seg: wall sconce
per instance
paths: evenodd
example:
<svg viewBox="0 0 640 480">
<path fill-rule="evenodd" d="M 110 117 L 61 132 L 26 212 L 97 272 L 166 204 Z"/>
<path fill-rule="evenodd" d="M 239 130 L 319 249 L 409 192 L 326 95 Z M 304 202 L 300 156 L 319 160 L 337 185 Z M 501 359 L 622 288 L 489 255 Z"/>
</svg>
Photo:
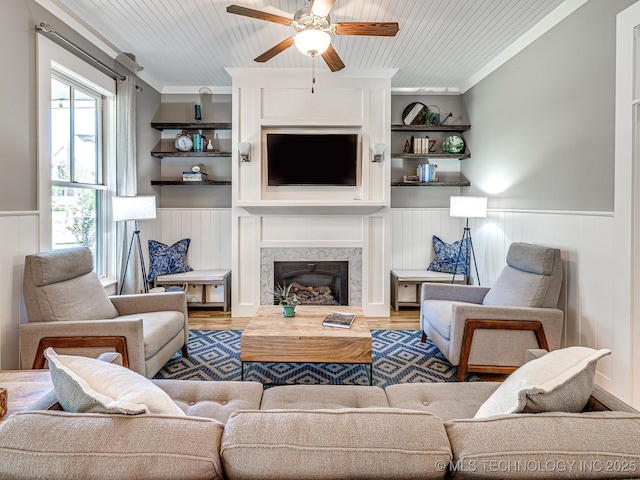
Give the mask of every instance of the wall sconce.
<svg viewBox="0 0 640 480">
<path fill-rule="evenodd" d="M 381 162 L 383 160 L 383 156 L 385 145 L 384 143 L 373 143 L 372 145 L 371 143 L 372 160 L 370 161 L 377 163 Z"/>
<path fill-rule="evenodd" d="M 242 162 L 250 162 L 251 160 L 250 156 L 251 148 L 251 144 L 248 142 L 239 142 L 237 145 L 240 157 Z"/>
</svg>

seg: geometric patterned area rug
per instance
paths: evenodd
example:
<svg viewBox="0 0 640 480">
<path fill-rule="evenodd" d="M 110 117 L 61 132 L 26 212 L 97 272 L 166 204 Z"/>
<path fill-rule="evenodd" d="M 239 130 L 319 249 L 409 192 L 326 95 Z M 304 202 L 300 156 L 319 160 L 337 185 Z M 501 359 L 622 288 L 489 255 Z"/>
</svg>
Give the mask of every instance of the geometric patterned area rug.
<svg viewBox="0 0 640 480">
<path fill-rule="evenodd" d="M 420 342 L 421 332 L 416 330 L 372 330 L 373 376 L 373 385 L 381 387 L 401 383 L 456 382 L 457 368 L 450 364 L 435 345 L 428 340 L 425 344 Z M 240 344 L 241 330 L 190 330 L 189 335 L 189 358 L 183 358 L 179 352 L 156 374 L 155 379 L 214 380 L 241 381 Z M 268 384 L 336 384 L 369 385 L 368 365 L 309 363 L 255 363 L 245 363 L 245 381 L 255 381 Z M 466 381 L 479 381 L 477 376 L 468 374 Z"/>
</svg>

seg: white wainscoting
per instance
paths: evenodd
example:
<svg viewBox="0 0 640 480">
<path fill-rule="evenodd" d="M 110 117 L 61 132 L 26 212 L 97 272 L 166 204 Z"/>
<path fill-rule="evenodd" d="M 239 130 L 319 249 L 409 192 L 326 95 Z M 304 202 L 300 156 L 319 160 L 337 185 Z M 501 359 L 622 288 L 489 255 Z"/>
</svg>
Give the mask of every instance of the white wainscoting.
<svg viewBox="0 0 640 480">
<path fill-rule="evenodd" d="M 0 212 L 0 232 L 4 233 L 0 238 L 0 369 L 19 369 L 18 329 L 19 325 L 26 317 L 22 305 L 22 282 L 25 256 L 38 252 L 39 224 L 38 211 L 28 212 Z"/>
<path fill-rule="evenodd" d="M 491 211 L 486 219 L 471 219 L 470 224 L 481 284 L 492 285 L 504 266 L 509 244 L 520 241 L 557 247 L 562 251 L 565 280 L 560 302 L 565 314 L 565 346 L 578 345 L 612 350 L 612 354 L 598 361 L 597 383 L 623 400 L 630 402 L 632 387 L 628 379 L 632 378 L 630 343 L 630 318 L 614 306 L 615 290 L 629 288 L 628 282 L 617 274 L 616 264 L 628 261 L 628 252 L 617 252 L 615 246 L 613 214 L 606 212 L 529 212 Z M 450 243 L 462 236 L 463 221 L 449 217 L 447 209 L 392 209 L 392 269 L 426 268 L 433 255 L 431 238 L 433 234 Z"/>
<path fill-rule="evenodd" d="M 451 243 L 461 238 L 462 234 L 463 224 L 459 218 L 453 218 L 449 216 L 449 209 L 440 208 L 414 209 L 404 208 L 400 209 L 392 209 L 391 239 L 392 257 L 392 268 L 397 270 L 426 269 L 434 257 L 432 242 L 433 234 L 445 242 Z"/>
<path fill-rule="evenodd" d="M 147 254 L 147 240 L 152 239 L 170 245 L 184 238 L 190 238 L 191 240 L 188 252 L 188 264 L 195 270 L 210 269 L 214 270 L 231 269 L 231 208 L 158 208 L 156 220 L 140 222 L 141 240 L 143 244 L 143 251 Z"/>
</svg>

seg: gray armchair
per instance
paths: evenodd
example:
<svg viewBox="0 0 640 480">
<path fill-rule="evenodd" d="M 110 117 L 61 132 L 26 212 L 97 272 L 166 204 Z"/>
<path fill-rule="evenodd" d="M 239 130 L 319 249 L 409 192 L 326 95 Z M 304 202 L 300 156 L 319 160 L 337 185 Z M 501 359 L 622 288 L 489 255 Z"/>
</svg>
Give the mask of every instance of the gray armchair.
<svg viewBox="0 0 640 480">
<path fill-rule="evenodd" d="M 122 354 L 124 365 L 149 378 L 153 377 L 180 348 L 187 357 L 188 323 L 188 311 L 184 292 L 132 295 L 108 296 L 93 268 L 91 251 L 83 246 L 26 256 L 25 263 L 23 293 L 28 322 L 19 325 L 19 334 L 21 369 L 44 368 L 44 350 L 50 346 L 63 353 L 96 357 L 106 351 L 116 351 Z"/>
<path fill-rule="evenodd" d="M 560 250 L 526 243 L 512 243 L 507 254 L 506 265 L 492 288 L 464 285 L 426 283 L 422 284 L 420 318 L 423 343 L 428 336 L 451 363 L 458 368 L 458 381 L 464 381 L 467 372 L 508 374 L 524 363 L 527 349 L 542 348 L 553 351 L 561 346 L 564 314 L 557 306 L 563 278 Z"/>
</svg>

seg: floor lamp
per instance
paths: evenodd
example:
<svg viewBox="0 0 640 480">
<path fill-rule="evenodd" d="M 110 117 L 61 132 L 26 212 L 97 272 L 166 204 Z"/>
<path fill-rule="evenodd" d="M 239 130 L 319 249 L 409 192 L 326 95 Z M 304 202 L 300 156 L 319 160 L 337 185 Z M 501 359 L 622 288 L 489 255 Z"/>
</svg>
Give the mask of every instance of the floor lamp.
<svg viewBox="0 0 640 480">
<path fill-rule="evenodd" d="M 465 196 L 452 196 L 450 199 L 450 217 L 457 217 L 466 218 L 466 222 L 461 242 L 459 248 L 455 268 L 453 274 L 452 283 L 454 283 L 460 260 L 463 246 L 464 244 L 466 251 L 465 259 L 466 263 L 466 271 L 469 275 L 470 267 L 470 263 L 469 250 L 471 250 L 478 283 L 480 286 L 480 280 L 474 251 L 469 223 L 469 218 L 482 218 L 486 217 L 487 209 L 487 197 Z"/>
<path fill-rule="evenodd" d="M 118 197 L 112 197 L 112 214 L 114 222 L 123 221 L 135 221 L 135 227 L 130 240 L 128 250 L 126 261 L 121 278 L 120 285 L 119 294 L 122 294 L 127 271 L 132 250 L 135 243 L 138 253 L 143 280 L 144 292 L 148 293 L 147 273 L 142 250 L 138 226 L 138 220 L 156 219 L 156 197 L 153 195 L 142 195 L 140 196 Z"/>
</svg>

